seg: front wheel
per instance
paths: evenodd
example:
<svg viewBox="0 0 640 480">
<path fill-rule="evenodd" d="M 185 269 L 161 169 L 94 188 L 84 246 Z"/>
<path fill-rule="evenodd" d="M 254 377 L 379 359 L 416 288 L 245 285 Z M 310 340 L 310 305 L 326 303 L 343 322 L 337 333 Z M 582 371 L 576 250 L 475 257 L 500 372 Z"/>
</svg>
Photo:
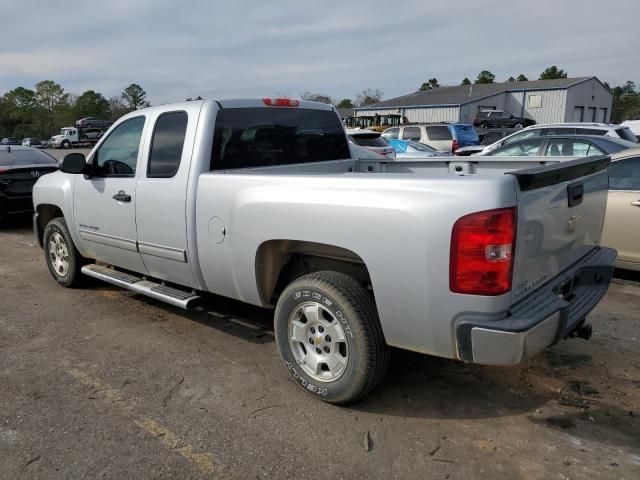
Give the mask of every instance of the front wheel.
<svg viewBox="0 0 640 480">
<path fill-rule="evenodd" d="M 525 127 L 524 126 L 522 123 L 516 123 L 515 125 L 515 129 L 519 130 Z"/>
<path fill-rule="evenodd" d="M 278 300 L 275 313 L 275 336 L 280 355 L 291 376 L 308 393 L 330 403 L 344 404 L 356 401 L 372 390 L 383 378 L 389 362 L 389 350 L 385 342 L 372 295 L 351 277 L 337 272 L 318 272 L 301 277 L 289 284 Z"/>
<path fill-rule="evenodd" d="M 63 141 L 61 145 L 63 149 L 70 149 L 71 147 L 71 146 L 70 142 L 65 140 L 66 141 Z"/>
<path fill-rule="evenodd" d="M 47 225 L 43 235 L 43 243 L 46 261 L 48 267 L 51 274 L 58 283 L 65 287 L 73 287 L 78 285 L 83 277 L 80 270 L 84 263 L 84 259 L 77 250 L 72 240 L 63 217 L 52 219 Z"/>
</svg>

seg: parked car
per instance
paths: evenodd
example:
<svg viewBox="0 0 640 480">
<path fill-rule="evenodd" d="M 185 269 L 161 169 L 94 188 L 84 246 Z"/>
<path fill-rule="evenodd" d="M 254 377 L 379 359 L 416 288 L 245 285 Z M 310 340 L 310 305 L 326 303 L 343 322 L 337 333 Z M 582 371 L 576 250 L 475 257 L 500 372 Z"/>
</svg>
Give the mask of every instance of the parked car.
<svg viewBox="0 0 640 480">
<path fill-rule="evenodd" d="M 608 168 L 609 178 L 609 190 L 602 239 L 602 244 L 617 249 L 618 255 L 615 265 L 620 268 L 640 271 L 640 147 L 620 152 L 611 156 L 612 161 Z"/>
<path fill-rule="evenodd" d="M 76 121 L 75 124 L 76 128 L 80 129 L 91 128 L 106 128 L 112 125 L 114 121 L 99 118 L 97 117 L 86 117 Z"/>
<path fill-rule="evenodd" d="M 450 156 L 451 154 L 447 152 L 440 152 L 431 147 L 431 146 L 410 140 L 392 139 L 388 141 L 395 151 L 397 159 L 421 158 L 425 157 L 442 156 Z"/>
<path fill-rule="evenodd" d="M 63 287 L 78 286 L 87 275 L 186 309 L 195 304 L 204 291 L 275 309 L 275 340 L 286 371 L 303 390 L 318 399 L 340 404 L 355 401 L 368 393 L 381 381 L 389 361 L 389 346 L 482 364 L 512 365 L 572 334 L 588 336 L 585 317 L 608 290 L 616 251 L 599 246 L 606 201 L 608 157 L 557 162 L 527 170 L 470 175 L 432 173 L 434 158 L 421 162 L 352 159 L 346 133 L 334 108 L 321 103 L 268 98 L 251 100 L 185 102 L 141 109 L 121 117 L 86 159 L 80 152 L 66 155 L 60 171 L 40 179 L 34 189 L 34 230 L 52 278 Z M 543 227 L 536 237 L 520 232 L 533 222 Z M 579 228 L 567 232 L 567 218 L 580 217 Z M 569 192 L 581 202 L 557 202 Z M 557 248 L 541 248 L 552 240 Z M 443 158 L 445 172 L 452 171 Z"/>
<path fill-rule="evenodd" d="M 600 135 L 608 137 L 619 138 L 633 142 L 637 142 L 637 140 L 631 131 L 628 126 L 612 124 L 596 123 L 561 123 L 557 124 L 543 124 L 531 126 L 498 140 L 482 149 L 481 154 L 486 154 L 502 146 L 532 137 L 552 135 Z"/>
<path fill-rule="evenodd" d="M 24 138 L 21 143 L 22 146 L 26 146 L 36 148 L 42 148 L 42 143 L 36 138 Z"/>
<path fill-rule="evenodd" d="M 470 145 L 478 145 L 480 142 L 476 131 L 471 125 L 458 123 L 438 123 L 434 124 L 410 124 L 393 127 L 387 129 L 381 134 L 388 140 L 394 139 L 413 140 L 428 145 L 439 151 L 455 152 L 458 149 Z"/>
<path fill-rule="evenodd" d="M 376 132 L 371 130 L 361 129 L 347 129 L 347 136 L 349 140 L 357 145 L 367 148 L 384 157 L 390 159 L 396 159 L 396 154 L 394 150 L 386 139 L 382 137 L 380 132 Z"/>
<path fill-rule="evenodd" d="M 588 135 L 551 135 L 531 138 L 508 144 L 490 152 L 488 156 L 568 156 L 579 157 L 610 154 L 637 147 L 636 143 L 618 138 Z"/>
<path fill-rule="evenodd" d="M 0 146 L 0 219 L 10 214 L 28 213 L 33 211 L 32 188 L 35 182 L 41 177 L 58 169 L 58 160 L 43 152 L 34 148 L 19 146 Z"/>
<path fill-rule="evenodd" d="M 21 143 L 17 138 L 13 137 L 5 137 L 7 138 L 2 138 L 2 140 L 0 142 L 1 145 L 21 145 Z"/>
<path fill-rule="evenodd" d="M 503 127 L 506 128 L 523 128 L 537 123 L 532 119 L 515 116 L 509 112 L 498 110 L 483 110 L 478 112 L 473 122 L 474 126 L 482 129 Z"/>
<path fill-rule="evenodd" d="M 626 127 L 629 128 L 638 141 L 640 141 L 640 120 L 628 120 L 626 121 L 625 121 L 620 124 L 622 127 Z"/>
</svg>

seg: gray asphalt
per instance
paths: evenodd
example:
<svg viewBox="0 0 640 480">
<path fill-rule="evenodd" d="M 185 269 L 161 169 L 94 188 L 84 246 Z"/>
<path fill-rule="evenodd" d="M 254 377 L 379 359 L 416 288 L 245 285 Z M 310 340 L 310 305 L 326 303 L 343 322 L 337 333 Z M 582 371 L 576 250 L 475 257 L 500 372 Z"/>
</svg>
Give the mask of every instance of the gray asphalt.
<svg viewBox="0 0 640 480">
<path fill-rule="evenodd" d="M 201 311 L 185 312 L 108 285 L 92 282 L 82 289 L 64 289 L 55 284 L 30 231 L 30 218 L 19 218 L 0 227 L 0 478 L 215 478 L 384 479 L 397 478 L 476 479 L 637 479 L 640 471 L 640 278 L 633 275 L 618 279 L 591 317 L 596 329 L 592 341 L 573 340 L 562 342 L 522 367 L 506 368 L 475 366 L 394 350 L 391 371 L 384 383 L 365 400 L 349 408 L 330 406 L 307 395 L 290 379 L 278 356 L 272 336 L 272 312 L 211 296 Z"/>
</svg>

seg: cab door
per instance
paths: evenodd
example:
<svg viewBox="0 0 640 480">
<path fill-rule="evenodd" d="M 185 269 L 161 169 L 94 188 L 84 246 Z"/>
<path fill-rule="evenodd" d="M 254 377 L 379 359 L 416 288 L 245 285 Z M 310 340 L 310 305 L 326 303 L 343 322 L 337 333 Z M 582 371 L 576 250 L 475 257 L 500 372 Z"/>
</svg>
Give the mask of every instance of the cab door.
<svg viewBox="0 0 640 480">
<path fill-rule="evenodd" d="M 602 244 L 618 250 L 618 258 L 617 265 L 623 268 L 640 269 L 640 155 L 615 161 L 609 165 L 609 187 L 608 200 L 603 231 Z"/>
<path fill-rule="evenodd" d="M 189 174 L 198 116 L 200 105 L 196 102 L 180 110 L 164 112 L 154 118 L 149 118 L 150 140 L 148 153 L 145 152 L 146 164 L 138 179 L 136 209 L 138 240 L 138 248 L 150 276 L 182 285 L 198 288 L 192 272 L 191 259 L 188 252 L 187 209 L 187 197 Z"/>
<path fill-rule="evenodd" d="M 141 115 L 125 120 L 114 128 L 103 142 L 92 153 L 89 159 L 91 174 L 77 177 L 74 189 L 74 222 L 86 254 L 100 261 L 142 273 L 147 272 L 137 247 L 136 219 L 135 214 L 137 172 L 145 123 L 145 116 Z"/>
</svg>

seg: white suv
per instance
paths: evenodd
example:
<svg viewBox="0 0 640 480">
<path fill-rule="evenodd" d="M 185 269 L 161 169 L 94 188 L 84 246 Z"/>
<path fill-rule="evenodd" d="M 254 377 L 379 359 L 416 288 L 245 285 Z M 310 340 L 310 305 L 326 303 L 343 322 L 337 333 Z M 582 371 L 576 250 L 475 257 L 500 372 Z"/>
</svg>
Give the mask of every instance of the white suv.
<svg viewBox="0 0 640 480">
<path fill-rule="evenodd" d="M 511 143 L 533 137 L 551 135 L 600 135 L 614 137 L 634 142 L 638 141 L 633 133 L 627 126 L 601 123 L 558 123 L 556 124 L 544 124 L 527 127 L 501 139 L 494 143 L 487 146 L 479 152 L 479 155 L 486 155 L 490 152 L 498 148 Z"/>
</svg>

